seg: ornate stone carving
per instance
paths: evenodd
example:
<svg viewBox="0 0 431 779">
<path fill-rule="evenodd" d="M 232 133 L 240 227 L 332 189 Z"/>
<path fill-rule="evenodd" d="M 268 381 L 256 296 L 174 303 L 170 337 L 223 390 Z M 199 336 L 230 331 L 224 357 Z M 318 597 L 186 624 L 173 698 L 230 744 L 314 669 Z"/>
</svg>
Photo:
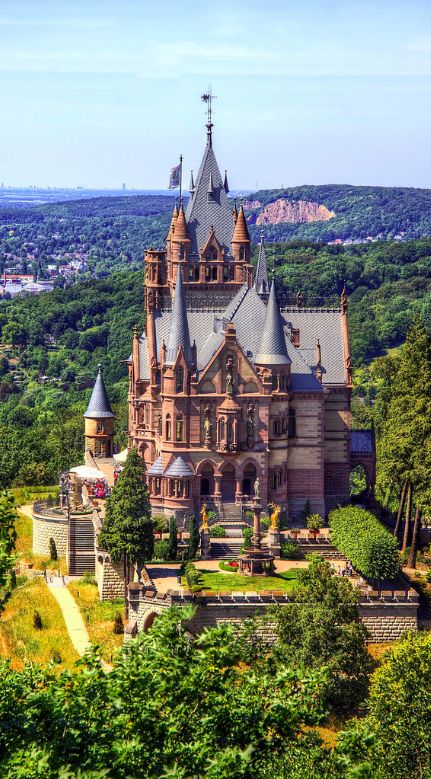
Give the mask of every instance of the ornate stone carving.
<svg viewBox="0 0 431 779">
<path fill-rule="evenodd" d="M 234 386 L 234 362 L 233 357 L 229 356 L 226 362 L 226 394 L 232 395 Z"/>
<path fill-rule="evenodd" d="M 252 448 L 254 444 L 255 433 L 254 410 L 254 406 L 252 402 L 250 402 L 247 407 L 246 416 L 247 414 L 246 431 L 246 440 L 248 448 Z"/>
<path fill-rule="evenodd" d="M 210 404 L 206 404 L 204 411 L 205 416 L 204 425 L 204 438 L 205 444 L 210 445 L 212 441 L 212 435 L 213 425 L 211 419 L 212 409 Z"/>
</svg>

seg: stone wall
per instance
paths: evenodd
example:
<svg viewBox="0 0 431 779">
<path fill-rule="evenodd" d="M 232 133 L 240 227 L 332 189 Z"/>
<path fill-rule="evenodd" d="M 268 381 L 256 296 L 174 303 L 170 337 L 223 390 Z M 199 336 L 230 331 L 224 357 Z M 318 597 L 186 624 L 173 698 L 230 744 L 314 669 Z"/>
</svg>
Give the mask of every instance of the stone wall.
<svg viewBox="0 0 431 779">
<path fill-rule="evenodd" d="M 171 591 L 167 593 L 159 593 L 153 588 L 140 583 L 129 584 L 129 623 L 124 640 L 129 640 L 134 634 L 148 629 L 158 614 L 173 605 L 193 604 L 196 609 L 195 615 L 187 625 L 193 634 L 201 633 L 203 629 L 225 624 L 239 625 L 247 618 L 265 613 L 269 606 L 277 603 L 285 607 L 289 606 L 290 601 L 288 595 L 262 594 L 252 593 L 216 595 L 192 595 L 186 590 L 182 593 Z M 388 595 L 372 600 L 365 598 L 359 603 L 359 613 L 370 634 L 370 641 L 379 643 L 397 639 L 407 630 L 417 630 L 417 622 L 418 596 L 409 593 L 394 595 L 389 602 L 382 599 Z M 274 640 L 272 626 L 269 622 L 262 632 L 265 639 L 269 641 Z"/>
<path fill-rule="evenodd" d="M 33 512 L 33 553 L 41 555 L 50 556 L 49 539 L 53 538 L 55 542 L 58 556 L 62 557 L 66 557 L 68 540 L 68 524 L 67 517 L 63 515 L 49 517 Z"/>
<path fill-rule="evenodd" d="M 111 561 L 108 553 L 97 551 L 96 557 L 95 575 L 99 592 L 99 596 L 101 600 L 111 600 L 124 598 L 124 581 L 122 565 L 114 565 Z"/>
</svg>

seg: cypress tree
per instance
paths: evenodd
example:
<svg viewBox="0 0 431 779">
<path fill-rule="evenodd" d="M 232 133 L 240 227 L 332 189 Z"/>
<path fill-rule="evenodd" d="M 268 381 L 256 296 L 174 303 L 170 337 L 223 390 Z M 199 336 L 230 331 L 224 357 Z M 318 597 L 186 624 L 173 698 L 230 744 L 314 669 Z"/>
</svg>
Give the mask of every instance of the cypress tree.
<svg viewBox="0 0 431 779">
<path fill-rule="evenodd" d="M 189 528 L 189 548 L 188 553 L 189 559 L 195 558 L 199 547 L 199 529 L 197 520 L 195 516 L 190 519 Z"/>
<path fill-rule="evenodd" d="M 175 520 L 176 519 L 172 516 L 169 521 L 169 537 L 168 544 L 169 542 L 168 557 L 169 560 L 176 560 L 177 558 L 178 543 L 177 534 L 177 530 Z"/>
<path fill-rule="evenodd" d="M 126 617 L 128 616 L 127 593 L 128 584 L 131 578 L 131 572 L 135 563 L 139 568 L 147 560 L 152 559 L 154 543 L 154 524 L 151 518 L 151 509 L 147 488 L 142 479 L 142 461 L 136 449 L 132 449 L 128 455 L 126 463 L 108 500 L 105 517 L 99 538 L 99 545 L 109 553 L 114 564 L 123 561 L 125 609 Z"/>
</svg>

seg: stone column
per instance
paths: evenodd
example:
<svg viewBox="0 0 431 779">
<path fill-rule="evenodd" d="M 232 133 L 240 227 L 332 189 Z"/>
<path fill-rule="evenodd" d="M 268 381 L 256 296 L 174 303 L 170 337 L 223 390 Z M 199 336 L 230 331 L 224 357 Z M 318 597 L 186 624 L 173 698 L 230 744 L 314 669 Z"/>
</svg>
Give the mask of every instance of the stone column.
<svg viewBox="0 0 431 779">
<path fill-rule="evenodd" d="M 261 540 L 260 525 L 261 503 L 255 503 L 253 507 L 253 524 L 252 547 L 254 549 L 261 549 Z"/>
<path fill-rule="evenodd" d="M 215 475 L 214 478 L 214 497 L 216 498 L 220 498 L 221 496 L 220 486 L 221 484 L 221 476 L 219 475 Z"/>
<path fill-rule="evenodd" d="M 236 479 L 236 483 L 235 502 L 238 503 L 242 503 L 242 496 L 243 498 L 242 491 L 242 479 L 238 477 Z"/>
</svg>

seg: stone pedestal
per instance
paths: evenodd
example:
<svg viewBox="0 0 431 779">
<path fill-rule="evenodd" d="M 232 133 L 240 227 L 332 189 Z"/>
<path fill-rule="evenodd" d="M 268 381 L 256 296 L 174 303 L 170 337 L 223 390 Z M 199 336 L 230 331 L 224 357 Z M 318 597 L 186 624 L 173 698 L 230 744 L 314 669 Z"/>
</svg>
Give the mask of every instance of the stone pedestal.
<svg viewBox="0 0 431 779">
<path fill-rule="evenodd" d="M 281 556 L 281 535 L 279 529 L 273 530 L 269 528 L 268 535 L 269 545 L 269 549 L 271 553 L 274 557 L 279 559 Z"/>
<path fill-rule="evenodd" d="M 257 498 L 253 506 L 253 524 L 252 547 L 239 557 L 239 567 L 238 572 L 250 576 L 256 575 L 263 576 L 273 573 L 274 569 L 274 557 L 270 550 L 266 548 L 262 548 L 261 542 L 260 519 L 261 509 L 261 501 Z"/>
<path fill-rule="evenodd" d="M 211 531 L 202 529 L 200 534 L 201 538 L 201 559 L 207 560 L 211 558 L 210 532 Z"/>
</svg>

